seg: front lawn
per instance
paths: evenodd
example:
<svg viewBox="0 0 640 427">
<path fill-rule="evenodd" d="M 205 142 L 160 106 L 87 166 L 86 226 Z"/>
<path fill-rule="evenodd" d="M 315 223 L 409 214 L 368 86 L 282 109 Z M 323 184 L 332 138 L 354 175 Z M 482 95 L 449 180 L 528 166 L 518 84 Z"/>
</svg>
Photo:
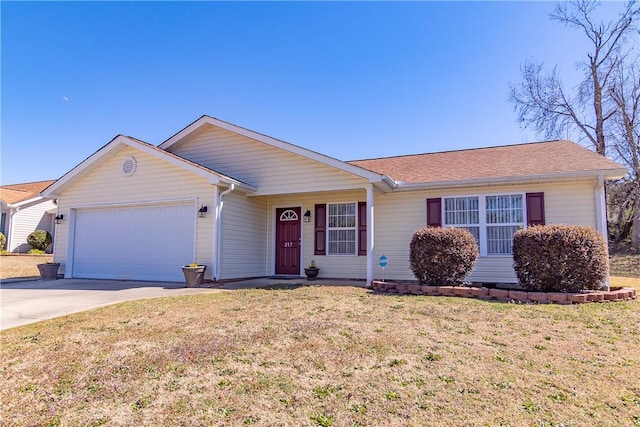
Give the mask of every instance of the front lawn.
<svg viewBox="0 0 640 427">
<path fill-rule="evenodd" d="M 182 425 L 439 426 L 466 425 L 541 426 L 640 425 L 640 302 L 573 305 L 520 305 L 456 298 L 376 295 L 362 288 L 306 286 L 287 290 L 250 290 L 129 302 L 3 331 L 0 357 L 2 425 Z M 628 283 L 640 288 L 640 282 L 629 279 Z"/>
<path fill-rule="evenodd" d="M 0 279 L 29 278 L 37 278 L 41 276 L 36 264 L 51 262 L 53 257 L 52 255 L 37 255 L 15 254 L 3 254 L 0 258 Z"/>
<path fill-rule="evenodd" d="M 634 247 L 627 243 L 615 243 L 609 242 L 610 268 L 612 276 L 620 276 L 640 278 L 640 247 Z"/>
</svg>

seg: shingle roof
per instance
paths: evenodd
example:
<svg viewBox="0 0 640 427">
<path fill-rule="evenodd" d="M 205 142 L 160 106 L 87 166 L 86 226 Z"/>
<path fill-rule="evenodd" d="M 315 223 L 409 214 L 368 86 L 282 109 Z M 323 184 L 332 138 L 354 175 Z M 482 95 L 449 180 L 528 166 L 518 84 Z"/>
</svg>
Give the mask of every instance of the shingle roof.
<svg viewBox="0 0 640 427">
<path fill-rule="evenodd" d="M 41 181 L 17 184 L 6 185 L 0 186 L 0 198 L 7 204 L 14 204 L 37 197 L 39 196 L 41 192 L 55 182 L 55 180 L 48 180 L 46 181 Z"/>
<path fill-rule="evenodd" d="M 410 184 L 443 182 L 444 181 L 477 181 L 504 178 L 519 178 L 546 175 L 565 175 L 604 171 L 608 171 L 614 175 L 623 173 L 624 167 L 619 164 L 573 142 L 565 140 L 552 141 L 493 147 L 372 159 L 350 161 L 349 163 L 388 176 L 396 181 Z"/>
</svg>

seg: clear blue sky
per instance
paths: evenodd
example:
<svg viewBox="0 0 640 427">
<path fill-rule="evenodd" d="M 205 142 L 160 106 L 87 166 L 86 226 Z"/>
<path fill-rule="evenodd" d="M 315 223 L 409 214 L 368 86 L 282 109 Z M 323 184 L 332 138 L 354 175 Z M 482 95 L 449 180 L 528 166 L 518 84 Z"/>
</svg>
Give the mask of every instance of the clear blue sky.
<svg viewBox="0 0 640 427">
<path fill-rule="evenodd" d="M 509 85 L 521 82 L 520 67 L 526 59 L 534 58 L 558 65 L 565 74 L 575 73 L 574 63 L 583 57 L 588 47 L 579 34 L 547 19 L 554 2 L 490 2 L 466 3 L 407 2 L 302 3 L 278 2 L 239 3 L 205 2 L 1 2 L 1 102 L 2 172 L 0 178 L 3 184 L 58 178 L 120 133 L 157 145 L 205 113 L 206 114 L 336 158 L 347 160 L 525 142 L 540 139 L 531 131 L 521 131 L 508 98 Z"/>
</svg>

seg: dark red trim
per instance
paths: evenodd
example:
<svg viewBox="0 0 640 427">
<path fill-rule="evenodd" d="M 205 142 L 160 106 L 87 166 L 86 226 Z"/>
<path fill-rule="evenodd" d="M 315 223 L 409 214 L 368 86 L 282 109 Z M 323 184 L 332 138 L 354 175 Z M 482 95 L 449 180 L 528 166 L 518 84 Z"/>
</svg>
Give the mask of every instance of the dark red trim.
<svg viewBox="0 0 640 427">
<path fill-rule="evenodd" d="M 527 223 L 528 226 L 541 225 L 545 225 L 544 192 L 540 192 L 538 193 L 526 193 L 526 201 Z"/>
<path fill-rule="evenodd" d="M 428 198 L 426 201 L 427 223 L 427 226 L 436 227 L 442 227 L 442 198 Z"/>
<path fill-rule="evenodd" d="M 358 202 L 358 256 L 367 256 L 367 207 L 366 202 Z"/>
<path fill-rule="evenodd" d="M 326 204 L 315 204 L 315 217 L 314 240 L 314 255 L 326 255 Z"/>
</svg>

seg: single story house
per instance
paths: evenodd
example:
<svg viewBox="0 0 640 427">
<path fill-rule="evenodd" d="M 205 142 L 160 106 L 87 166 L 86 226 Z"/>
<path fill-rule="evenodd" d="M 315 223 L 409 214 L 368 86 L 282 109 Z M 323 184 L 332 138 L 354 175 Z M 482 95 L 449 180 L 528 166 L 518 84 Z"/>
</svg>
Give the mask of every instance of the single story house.
<svg viewBox="0 0 640 427">
<path fill-rule="evenodd" d="M 34 230 L 45 230 L 54 235 L 54 221 L 56 206 L 53 199 L 41 197 L 41 192 L 56 181 L 50 180 L 0 186 L 0 231 L 6 236 L 6 250 L 10 252 L 27 253 L 31 248 L 27 242 L 27 238 Z"/>
<path fill-rule="evenodd" d="M 622 166 L 575 143 L 563 140 L 345 162 L 205 115 L 157 146 L 120 134 L 42 192 L 43 196 L 56 199 L 63 219 L 56 229 L 54 260 L 61 263 L 65 277 L 175 281 L 183 280 L 180 266 L 193 262 L 207 265 L 206 277 L 216 281 L 269 276 L 300 276 L 313 259 L 320 268 L 320 277 L 351 279 L 414 279 L 408 265 L 410 240 L 415 230 L 430 225 L 466 227 L 479 241 L 481 257 L 469 280 L 480 282 L 517 282 L 512 266 L 511 243 L 513 231 L 531 224 L 559 223 L 590 226 L 606 233 L 605 180 L 622 177 L 628 171 Z M 378 262 L 383 253 L 389 259 L 384 273 Z"/>
</svg>

